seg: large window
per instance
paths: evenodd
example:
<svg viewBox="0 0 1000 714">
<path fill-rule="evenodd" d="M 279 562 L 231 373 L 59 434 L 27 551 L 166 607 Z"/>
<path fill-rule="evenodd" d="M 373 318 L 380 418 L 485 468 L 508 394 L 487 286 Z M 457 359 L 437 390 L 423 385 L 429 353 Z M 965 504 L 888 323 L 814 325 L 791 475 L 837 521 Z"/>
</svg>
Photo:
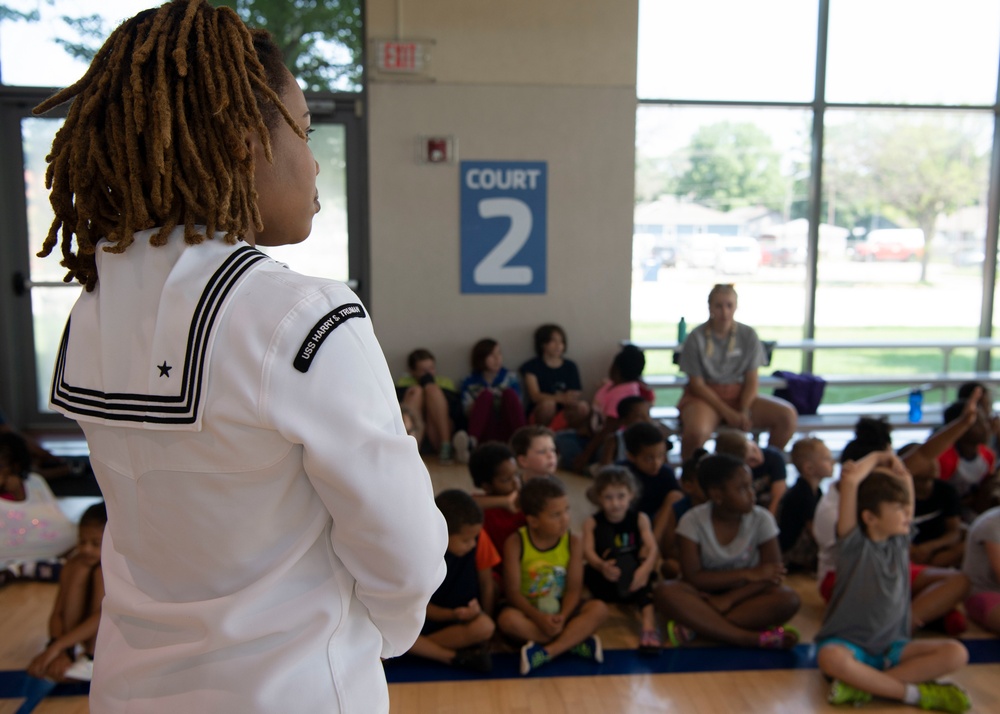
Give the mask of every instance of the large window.
<svg viewBox="0 0 1000 714">
<path fill-rule="evenodd" d="M 644 0 L 640 3 L 632 335 L 636 341 L 673 341 L 681 316 L 691 325 L 705 321 L 707 289 L 715 282 L 735 283 L 740 296 L 738 319 L 754 326 L 765 340 L 907 341 L 969 339 L 988 334 L 1000 319 L 991 309 L 995 279 L 984 270 L 997 239 L 986 230 L 989 207 L 997 204 L 1000 186 L 990 184 L 1000 53 L 1000 5 L 993 0 L 914 2 L 910 0 L 793 0 L 672 2 Z M 771 367 L 839 374 L 940 371 L 942 352 L 891 354 L 883 350 L 832 351 L 816 355 L 778 350 Z M 970 347 L 950 354 L 952 370 L 975 370 L 976 354 Z M 668 356 L 651 357 L 650 372 L 669 373 Z M 864 396 L 864 387 L 834 390 L 833 400 Z"/>
<path fill-rule="evenodd" d="M 44 182 L 47 156 L 66 107 L 36 119 L 30 109 L 52 92 L 41 87 L 66 86 L 84 74 L 90 59 L 115 25 L 145 8 L 159 6 L 163 0 L 1 0 L 0 7 L 0 168 L 0 274 L 13 277 L 13 297 L 8 292 L 0 304 L 0 332 L 13 337 L 0 355 L 0 406 L 12 422 L 23 427 L 57 426 L 68 422 L 47 410 L 49 382 L 62 329 L 81 287 L 61 282 L 66 271 L 59 265 L 58 251 L 44 260 L 36 257 L 53 219 Z M 285 58 L 306 93 L 314 130 L 310 144 L 320 168 L 317 185 L 323 210 L 314 219 L 311 238 L 299 246 L 264 250 L 300 272 L 349 282 L 365 298 L 367 269 L 366 224 L 363 208 L 367 183 L 364 158 L 365 144 L 361 106 L 361 17 L 359 0 L 334 0 L 322 3 L 295 4 L 260 0 L 212 0 L 213 4 L 233 7 L 250 25 L 268 28 L 285 51 Z M 302 27 L 319 28 L 303 35 Z"/>
</svg>

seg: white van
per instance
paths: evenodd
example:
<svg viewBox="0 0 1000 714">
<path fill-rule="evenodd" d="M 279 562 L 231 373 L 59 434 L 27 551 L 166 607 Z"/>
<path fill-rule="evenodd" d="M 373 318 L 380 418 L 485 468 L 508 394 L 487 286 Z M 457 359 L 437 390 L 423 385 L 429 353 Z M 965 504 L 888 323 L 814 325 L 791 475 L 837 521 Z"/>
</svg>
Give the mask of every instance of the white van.
<svg viewBox="0 0 1000 714">
<path fill-rule="evenodd" d="M 726 274 L 752 274 L 757 272 L 761 263 L 761 250 L 757 240 L 747 236 L 723 236 L 717 243 L 715 266 L 716 271 Z"/>
</svg>

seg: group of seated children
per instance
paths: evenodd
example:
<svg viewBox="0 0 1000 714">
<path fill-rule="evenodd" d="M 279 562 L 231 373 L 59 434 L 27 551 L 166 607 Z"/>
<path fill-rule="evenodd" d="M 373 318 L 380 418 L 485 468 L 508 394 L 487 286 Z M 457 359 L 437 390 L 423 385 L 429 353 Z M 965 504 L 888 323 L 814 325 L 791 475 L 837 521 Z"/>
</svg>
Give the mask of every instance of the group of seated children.
<svg viewBox="0 0 1000 714">
<path fill-rule="evenodd" d="M 521 646 L 521 672 L 525 675 L 567 651 L 598 662 L 603 661 L 602 645 L 595 633 L 608 615 L 603 601 L 583 599 L 584 547 L 578 535 L 570 533 L 569 504 L 564 485 L 554 476 L 557 466 L 553 432 L 544 426 L 528 425 L 514 433 L 510 447 L 501 442 L 485 442 L 470 455 L 469 470 L 478 491 L 473 496 L 457 490 L 443 491 L 436 500 L 447 522 L 450 536 L 447 557 L 448 574 L 429 604 L 425 627 L 411 653 L 477 671 L 492 670 L 489 644 L 495 629 Z M 498 592 L 503 596 L 497 608 Z"/>
<path fill-rule="evenodd" d="M 596 472 L 587 496 L 598 509 L 584 521 L 582 539 L 570 532 L 568 499 L 557 477 L 556 438 L 550 429 L 535 424 L 520 428 L 509 443 L 485 442 L 473 451 L 469 467 L 477 492 L 465 501 L 475 506 L 463 521 L 446 514 L 454 534 L 449 563 L 465 555 L 467 587 L 449 600 L 433 601 L 427 612 L 432 646 L 418 644 L 414 652 L 462 666 L 487 670 L 494 625 L 490 604 L 497 603 L 496 630 L 521 647 L 521 672 L 526 675 L 567 650 L 601 662 L 602 648 L 596 632 L 607 616 L 606 603 L 624 603 L 640 611 L 639 651 L 654 654 L 662 647 L 656 614 L 666 618 L 666 640 L 678 647 L 699 636 L 744 647 L 790 648 L 800 636 L 788 623 L 800 607 L 799 595 L 783 582 L 788 570 L 818 571 L 820 592 L 829 604 L 818 637 L 820 669 L 833 680 L 829 699 L 833 704 L 860 703 L 877 696 L 940 711 L 963 712 L 970 700 L 959 687 L 934 681 L 963 666 L 968 657 L 964 645 L 952 639 L 910 639 L 914 630 L 931 625 L 953 637 L 967 627 L 956 605 L 963 602 L 970 617 L 983 627 L 1000 633 L 1000 506 L 979 514 L 965 538 L 955 539 L 953 525 L 982 498 L 940 497 L 942 479 L 937 476 L 942 460 L 954 460 L 953 478 L 971 484 L 965 496 L 987 488 L 990 475 L 971 477 L 967 465 L 991 464 L 978 445 L 988 437 L 982 388 L 973 390 L 948 413 L 950 421 L 923 444 L 910 445 L 894 456 L 885 421 L 861 420 L 855 439 L 843 451 L 841 478 L 821 493 L 820 484 L 834 475 L 834 456 L 820 439 L 808 436 L 794 443 L 790 456 L 800 478 L 787 492 L 777 469 L 744 433 L 721 431 L 715 455 L 701 450 L 684 464 L 679 485 L 666 459 L 669 442 L 657 426 L 641 416 L 607 442 L 613 453 L 623 448 L 625 458 Z M 618 406 L 618 417 L 645 399 L 628 394 Z M 911 531 L 929 530 L 927 539 L 911 541 Z M 964 573 L 952 567 L 962 561 Z"/>
<path fill-rule="evenodd" d="M 521 669 L 526 675 L 567 650 L 600 661 L 603 649 L 595 632 L 607 616 L 606 602 L 632 604 L 641 612 L 640 652 L 659 653 L 661 642 L 654 606 L 673 617 L 668 633 L 676 645 L 696 632 L 725 641 L 751 644 L 743 634 L 733 638 L 684 614 L 673 615 L 669 585 L 655 585 L 664 517 L 685 496 L 666 461 L 668 442 L 661 428 L 641 420 L 624 431 L 625 460 L 599 471 L 587 496 L 599 509 L 585 521 L 582 540 L 569 531 L 569 506 L 564 487 L 555 476 L 557 466 L 554 433 L 546 427 L 531 424 L 516 431 L 508 445 L 492 441 L 480 445 L 471 454 L 469 468 L 477 491 L 471 498 L 484 514 L 459 520 L 442 507 L 454 536 L 449 551 L 449 574 L 459 556 L 466 557 L 466 581 L 472 584 L 471 572 L 480 574 L 474 588 L 456 589 L 450 574 L 428 609 L 428 626 L 413 652 L 458 666 L 486 669 L 489 661 L 480 645 L 492 635 L 492 622 L 473 628 L 474 616 L 494 614 L 482 606 L 495 601 L 482 590 L 496 586 L 502 595 L 495 621 L 500 634 L 521 646 Z M 739 551 L 740 562 L 727 563 L 731 569 L 757 569 L 761 559 L 755 551 L 743 558 L 748 542 L 768 543 L 763 567 L 773 588 L 753 586 L 754 594 L 739 589 L 745 584 L 707 582 L 703 587 L 723 618 L 733 615 L 746 631 L 754 630 L 753 644 L 769 647 L 791 647 L 798 639 L 793 630 L 782 626 L 798 608 L 798 596 L 780 583 L 784 572 L 778 554 L 776 567 L 771 561 L 777 552 L 775 518 L 765 509 L 754 506 L 751 489 L 729 485 L 734 476 L 751 483 L 750 469 L 735 457 L 719 456 L 735 468 L 720 479 L 709 462 L 697 468 L 708 500 L 684 516 L 679 526 L 680 540 L 689 540 L 694 559 L 684 557 L 686 579 L 693 582 L 719 565 L 699 539 L 712 531 L 712 542 Z M 459 545 L 457 536 L 478 534 L 479 542 L 499 543 L 502 563 L 469 554 L 493 549 L 469 542 Z M 753 611 L 763 624 L 741 618 L 741 611 Z M 732 526 L 740 533 L 740 543 L 734 544 Z M 582 599 L 584 584 L 594 599 Z M 747 518 L 764 519 L 763 523 L 741 523 Z"/>
<path fill-rule="evenodd" d="M 516 372 L 506 369 L 500 344 L 490 337 L 477 341 L 470 352 L 470 372 L 457 388 L 451 379 L 437 374 L 434 354 L 422 347 L 409 353 L 406 372 L 395 384 L 407 429 L 425 452 L 436 453 L 441 461 L 466 463 L 475 445 L 489 441 L 508 442 L 515 431 L 526 424 L 546 426 L 556 434 L 563 468 L 586 473 L 594 462 L 605 465 L 614 459 L 617 449 L 613 439 L 622 425 L 627 425 L 628 414 L 618 414 L 617 407 L 624 397 L 641 397 L 643 403 L 653 404 L 654 394 L 640 379 L 646 362 L 642 350 L 629 344 L 615 357 L 607 378 L 590 403 L 583 397 L 582 382 L 577 365 L 565 356 L 567 337 L 560 325 L 544 324 L 534 332 L 534 357 L 524 362 Z M 645 419 L 649 419 L 647 405 Z"/>
</svg>

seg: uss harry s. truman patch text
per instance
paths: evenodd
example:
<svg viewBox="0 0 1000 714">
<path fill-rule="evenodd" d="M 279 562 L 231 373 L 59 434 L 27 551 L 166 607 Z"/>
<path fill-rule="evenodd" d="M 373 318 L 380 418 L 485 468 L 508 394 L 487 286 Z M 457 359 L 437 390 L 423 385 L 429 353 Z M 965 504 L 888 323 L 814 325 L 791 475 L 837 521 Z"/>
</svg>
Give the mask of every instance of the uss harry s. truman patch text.
<svg viewBox="0 0 1000 714">
<path fill-rule="evenodd" d="M 294 360 L 293 365 L 297 370 L 304 373 L 308 371 L 313 359 L 324 341 L 334 330 L 346 321 L 353 318 L 363 318 L 367 316 L 362 305 L 358 303 L 348 303 L 335 309 L 323 317 L 311 330 L 299 349 Z"/>
</svg>

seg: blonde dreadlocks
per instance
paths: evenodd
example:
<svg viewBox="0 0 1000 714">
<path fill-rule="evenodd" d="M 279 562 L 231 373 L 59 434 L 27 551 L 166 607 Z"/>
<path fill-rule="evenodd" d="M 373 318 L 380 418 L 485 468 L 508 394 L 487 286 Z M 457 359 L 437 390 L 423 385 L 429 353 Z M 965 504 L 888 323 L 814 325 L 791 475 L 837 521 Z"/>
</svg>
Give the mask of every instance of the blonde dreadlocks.
<svg viewBox="0 0 1000 714">
<path fill-rule="evenodd" d="M 73 99 L 66 121 L 55 137 L 47 162 L 46 182 L 55 216 L 39 256 L 46 257 L 60 241 L 66 283 L 77 279 L 90 292 L 98 282 L 94 250 L 99 239 L 107 238 L 106 252 L 121 253 L 129 247 L 136 231 L 160 227 L 150 240 L 152 245 L 164 245 L 171 230 L 183 223 L 185 242 L 194 245 L 222 230 L 228 243 L 234 243 L 251 228 L 262 230 L 254 179 L 255 160 L 245 141 L 249 132 L 258 133 L 268 161 L 272 160 L 269 132 L 282 118 L 304 139 L 304 134 L 278 97 L 289 78 L 279 51 L 266 31 L 250 31 L 230 8 L 212 8 L 205 0 L 175 0 L 160 7 L 142 12 L 119 26 L 98 52 L 82 79 L 35 107 L 36 116 Z"/>
</svg>

